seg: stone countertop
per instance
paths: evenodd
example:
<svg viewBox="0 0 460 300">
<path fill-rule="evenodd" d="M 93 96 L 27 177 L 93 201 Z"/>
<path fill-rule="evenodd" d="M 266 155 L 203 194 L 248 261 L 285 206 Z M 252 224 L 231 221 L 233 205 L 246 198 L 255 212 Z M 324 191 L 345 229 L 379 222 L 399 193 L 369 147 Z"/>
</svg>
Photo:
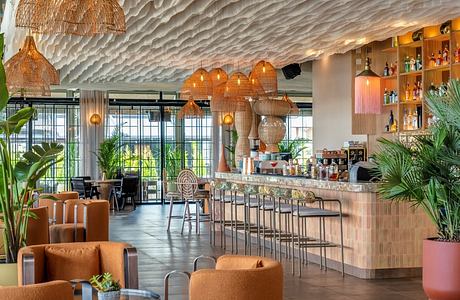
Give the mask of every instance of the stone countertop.
<svg viewBox="0 0 460 300">
<path fill-rule="evenodd" d="M 328 181 L 311 179 L 295 176 L 287 176 L 265 175 L 260 174 L 244 175 L 237 173 L 225 173 L 215 172 L 215 178 L 220 179 L 224 179 L 245 182 L 250 182 L 258 184 L 264 184 L 276 186 L 282 186 L 300 188 L 311 188 L 331 190 L 360 193 L 376 193 L 379 185 L 378 183 L 364 182 L 358 182 L 352 183 L 348 182 Z"/>
</svg>

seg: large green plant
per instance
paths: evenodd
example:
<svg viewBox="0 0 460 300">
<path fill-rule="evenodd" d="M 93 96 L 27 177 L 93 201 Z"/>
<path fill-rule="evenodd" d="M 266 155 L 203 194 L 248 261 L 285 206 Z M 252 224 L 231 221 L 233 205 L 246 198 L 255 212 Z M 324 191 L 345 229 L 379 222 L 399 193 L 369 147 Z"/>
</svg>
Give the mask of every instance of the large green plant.
<svg viewBox="0 0 460 300">
<path fill-rule="evenodd" d="M 412 146 L 407 146 L 397 141 L 392 141 L 385 139 L 380 140 L 381 149 L 375 156 L 377 167 L 377 174 L 382 177 L 382 183 L 379 191 L 384 198 L 399 201 L 405 201 L 422 207 L 436 226 L 438 231 L 439 238 L 444 240 L 460 242 L 460 94 L 460 81 L 451 81 L 448 86 L 447 95 L 439 96 L 433 93 L 427 93 L 427 100 L 429 108 L 438 121 L 428 129 L 429 134 L 424 136 L 417 136 Z"/>
<path fill-rule="evenodd" d="M 165 165 L 168 179 L 175 179 L 181 170 L 182 152 L 180 148 L 180 147 L 172 145 L 173 144 L 166 144 L 165 147 Z M 186 157 L 187 155 L 185 152 L 184 156 Z"/>
<path fill-rule="evenodd" d="M 35 108 L 27 107 L 19 110 L 13 115 L 0 121 L 0 220 L 3 224 L 4 228 L 3 242 L 6 253 L 7 262 L 12 263 L 16 262 L 19 249 L 26 245 L 28 220 L 29 217 L 35 217 L 29 212 L 33 202 L 32 195 L 36 188 L 38 180 L 45 175 L 48 170 L 59 161 L 58 156 L 63 151 L 63 146 L 55 143 L 45 143 L 33 146 L 31 150 L 22 155 L 20 160 L 16 161 L 12 159 L 16 154 L 12 150 L 11 143 L 14 136 L 19 134 L 24 126 L 27 124 L 36 112 Z M 4 67 L 0 61 L 0 113 L 6 109 L 9 98 L 8 91 L 6 85 L 6 77 Z M 3 57 L 4 42 L 3 37 L 3 33 L 0 36 L 0 56 Z"/>
<path fill-rule="evenodd" d="M 311 140 L 306 139 L 295 139 L 291 141 L 282 141 L 282 142 L 278 144 L 280 154 L 281 153 L 290 153 L 292 159 L 297 159 L 305 149 L 308 149 L 308 146 L 305 144 Z"/>
<path fill-rule="evenodd" d="M 97 158 L 98 164 L 101 172 L 106 174 L 107 179 L 114 179 L 117 174 L 117 170 L 119 167 L 120 153 L 121 149 L 120 144 L 120 129 L 116 127 L 111 137 L 107 138 L 101 143 L 100 143 L 98 151 L 95 154 Z"/>
</svg>

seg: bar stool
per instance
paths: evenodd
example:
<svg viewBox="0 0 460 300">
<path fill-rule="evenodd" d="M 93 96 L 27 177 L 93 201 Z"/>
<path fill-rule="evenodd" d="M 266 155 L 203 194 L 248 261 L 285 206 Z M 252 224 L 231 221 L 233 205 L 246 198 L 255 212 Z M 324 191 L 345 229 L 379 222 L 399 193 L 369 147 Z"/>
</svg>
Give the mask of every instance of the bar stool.
<svg viewBox="0 0 460 300">
<path fill-rule="evenodd" d="M 273 193 L 273 189 L 268 186 L 259 186 L 259 195 L 262 199 L 259 209 L 262 213 L 262 228 L 261 237 L 263 242 L 262 249 L 262 255 L 266 257 L 266 237 L 270 238 L 270 252 L 276 259 L 276 243 L 274 243 L 275 235 L 276 231 L 274 219 L 275 216 L 274 211 L 275 207 L 275 203 Z M 266 213 L 269 212 L 269 226 L 267 227 Z"/>
<path fill-rule="evenodd" d="M 245 200 L 246 217 L 246 229 L 245 233 L 247 237 L 246 239 L 247 243 L 247 247 L 245 247 L 245 254 L 247 253 L 246 248 L 250 249 L 249 250 L 249 255 L 253 254 L 252 253 L 252 233 L 255 232 L 257 236 L 256 235 L 257 245 L 257 252 L 260 256 L 261 236 L 260 213 L 260 208 L 262 205 L 259 194 L 259 186 L 255 185 L 247 184 L 244 186 Z M 257 223 L 253 224 L 251 218 L 251 209 L 256 208 L 256 222 Z"/>
<path fill-rule="evenodd" d="M 238 230 L 243 228 L 244 236 L 244 244 L 246 248 L 247 243 L 246 226 L 247 218 L 245 206 L 246 206 L 244 184 L 236 183 L 232 183 L 230 188 L 231 196 L 231 208 L 234 213 L 232 217 L 233 223 L 231 234 L 232 244 L 232 253 L 238 254 L 239 251 L 238 246 Z M 242 206 L 244 211 L 243 216 L 243 221 L 238 221 L 238 207 Z"/>
<path fill-rule="evenodd" d="M 283 188 L 274 188 L 273 193 L 275 201 L 275 210 L 274 212 L 277 216 L 278 222 L 276 239 L 279 243 L 279 249 L 278 247 L 280 253 L 279 257 L 279 261 L 281 261 L 282 248 L 282 244 L 285 243 L 285 257 L 288 258 L 292 255 L 290 250 L 292 241 L 292 230 L 291 225 L 292 221 L 293 207 L 291 199 L 291 189 Z M 283 228 L 283 215 L 284 217 L 284 231 Z"/>
<path fill-rule="evenodd" d="M 232 221 L 227 222 L 225 212 L 225 204 L 230 203 L 230 199 L 225 197 L 225 192 L 230 190 L 230 184 L 224 180 L 220 179 L 215 180 L 211 181 L 210 209 L 211 213 L 212 235 L 209 242 L 216 246 L 216 223 L 218 223 L 220 227 L 220 234 L 221 248 L 226 249 L 225 230 L 225 226 L 230 225 Z M 217 207 L 219 211 L 219 217 L 217 220 Z"/>
<path fill-rule="evenodd" d="M 301 266 L 303 261 L 308 262 L 307 252 L 304 260 L 303 257 L 302 248 L 306 251 L 310 248 L 320 248 L 320 264 L 321 270 L 323 265 L 323 253 L 325 270 L 327 271 L 327 254 L 326 249 L 332 247 L 340 247 L 341 251 L 341 256 L 342 276 L 344 276 L 344 259 L 343 236 L 343 217 L 341 200 L 335 199 L 324 199 L 315 196 L 313 192 L 309 191 L 293 190 L 291 195 L 293 203 L 296 202 L 293 206 L 294 210 L 292 216 L 297 218 L 297 235 L 292 234 L 292 245 L 297 244 L 298 248 L 299 264 L 299 277 L 301 277 Z M 338 218 L 340 223 L 340 246 L 331 242 L 326 241 L 325 232 L 326 218 Z M 301 227 L 301 220 L 313 219 L 315 218 L 319 220 L 319 240 L 314 240 L 308 237 L 307 222 L 303 222 Z M 333 211 L 324 208 L 324 203 L 334 203 L 338 204 L 339 211 Z M 318 208 L 307 206 L 305 205 L 314 203 L 318 203 L 319 204 Z"/>
</svg>

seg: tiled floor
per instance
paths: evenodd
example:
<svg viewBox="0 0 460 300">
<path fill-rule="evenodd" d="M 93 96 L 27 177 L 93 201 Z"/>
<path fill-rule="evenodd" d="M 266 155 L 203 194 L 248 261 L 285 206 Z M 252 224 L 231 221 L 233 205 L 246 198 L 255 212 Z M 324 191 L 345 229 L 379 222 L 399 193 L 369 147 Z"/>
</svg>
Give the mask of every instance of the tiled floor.
<svg viewBox="0 0 460 300">
<path fill-rule="evenodd" d="M 197 236 L 193 231 L 182 236 L 180 232 L 180 219 L 173 219 L 170 235 L 166 231 L 166 221 L 167 207 L 157 206 L 140 206 L 136 211 L 129 213 L 121 213 L 111 218 L 111 240 L 129 242 L 138 249 L 139 257 L 139 269 L 140 287 L 163 294 L 163 278 L 166 273 L 172 270 L 192 271 L 192 260 L 201 254 L 217 256 L 224 254 L 223 250 L 219 247 L 212 247 L 209 243 L 209 238 L 207 225 L 203 224 L 202 236 Z M 320 270 L 318 265 L 311 264 L 303 268 L 303 278 L 294 277 L 290 275 L 289 262 L 285 262 L 285 299 L 312 299 L 327 300 L 332 299 L 387 300 L 426 299 L 423 293 L 420 278 L 408 279 L 378 280 L 363 280 L 348 276 L 342 277 L 338 272 L 332 271 L 325 272 Z M 186 295 L 187 291 L 185 281 L 178 279 L 172 281 L 170 291 L 170 300 L 187 299 Z M 177 206 L 176 214 L 180 214 L 181 206 Z"/>
</svg>

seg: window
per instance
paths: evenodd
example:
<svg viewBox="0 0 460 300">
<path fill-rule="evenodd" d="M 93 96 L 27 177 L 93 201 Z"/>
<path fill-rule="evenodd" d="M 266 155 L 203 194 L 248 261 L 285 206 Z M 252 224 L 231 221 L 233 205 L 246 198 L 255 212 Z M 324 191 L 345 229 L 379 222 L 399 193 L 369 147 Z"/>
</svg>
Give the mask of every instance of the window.
<svg viewBox="0 0 460 300">
<path fill-rule="evenodd" d="M 301 164 L 306 164 L 308 159 L 313 155 L 313 146 L 312 142 L 313 136 L 313 123 L 312 110 L 309 108 L 301 108 L 298 116 L 288 116 L 286 119 L 286 124 L 287 130 L 285 138 L 282 143 L 286 145 L 287 144 L 294 144 L 296 149 L 300 150 L 298 158 Z"/>
</svg>

